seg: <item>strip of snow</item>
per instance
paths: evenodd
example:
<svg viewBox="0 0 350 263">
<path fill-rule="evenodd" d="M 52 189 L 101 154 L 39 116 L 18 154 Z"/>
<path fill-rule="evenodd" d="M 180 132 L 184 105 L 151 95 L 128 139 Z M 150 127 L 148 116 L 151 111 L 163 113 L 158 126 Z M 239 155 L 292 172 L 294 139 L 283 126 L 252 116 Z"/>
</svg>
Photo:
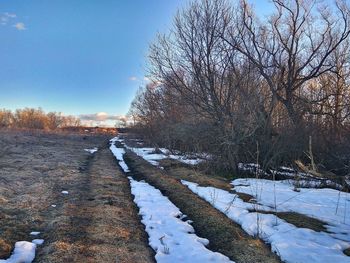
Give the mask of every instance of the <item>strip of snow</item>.
<svg viewBox="0 0 350 263">
<path fill-rule="evenodd" d="M 35 256 L 36 244 L 31 242 L 25 241 L 20 241 L 15 243 L 15 247 L 11 257 L 5 260 L 0 259 L 0 263 L 30 263 L 34 260 Z"/>
<path fill-rule="evenodd" d="M 37 245 L 42 245 L 44 243 L 44 239 L 36 239 L 32 240 L 32 244 L 33 243 Z"/>
<path fill-rule="evenodd" d="M 86 151 L 92 154 L 98 151 L 98 149 L 99 148 L 95 147 L 91 149 L 83 149 Z"/>
<path fill-rule="evenodd" d="M 40 232 L 35 231 L 31 231 L 33 232 L 30 232 L 30 235 L 36 236 L 40 234 Z"/>
<path fill-rule="evenodd" d="M 246 203 L 236 195 L 220 189 L 212 187 L 202 187 L 197 184 L 186 181 L 182 181 L 189 189 L 210 203 L 216 208 L 224 213 L 235 222 L 239 224 L 249 235 L 258 236 L 266 242 L 271 244 L 271 250 L 279 255 L 282 260 L 289 263 L 306 262 L 314 263 L 341 262 L 349 262 L 349 258 L 342 251 L 350 246 L 349 242 L 334 238 L 331 234 L 322 232 L 316 232 L 312 230 L 304 228 L 299 228 L 279 218 L 272 214 L 264 214 L 249 211 L 254 204 Z M 246 183 L 240 180 L 240 184 Z"/>
<path fill-rule="evenodd" d="M 204 160 L 200 158 L 196 158 L 194 157 L 177 154 L 170 154 L 170 151 L 164 148 L 162 148 L 158 149 L 163 153 L 154 153 L 156 152 L 156 148 L 148 147 L 136 148 L 127 146 L 127 148 L 135 153 L 139 156 L 141 157 L 151 164 L 159 167 L 159 160 L 170 158 L 189 165 L 197 165 Z"/>
<path fill-rule="evenodd" d="M 124 140 L 120 138 L 118 137 L 120 136 L 117 136 L 111 139 L 110 140 L 111 143 L 119 142 L 123 143 L 121 142 L 124 142 Z"/>
<path fill-rule="evenodd" d="M 118 136 L 116 137 L 115 137 L 110 140 L 111 144 L 118 142 L 122 143 L 124 147 L 132 151 L 136 154 L 144 159 L 151 164 L 160 168 L 159 164 L 159 160 L 167 159 L 168 158 L 176 160 L 189 165 L 198 165 L 201 161 L 202 163 L 207 156 L 208 158 L 208 155 L 201 155 L 200 158 L 194 156 L 196 156 L 200 156 L 198 155 L 193 156 L 189 155 L 190 156 L 181 155 L 181 153 L 177 151 L 173 152 L 176 154 L 172 154 L 168 149 L 164 148 L 159 148 L 159 149 L 161 153 L 156 153 L 156 148 L 148 147 L 131 147 L 125 144 L 124 140 L 118 137 Z M 140 141 L 142 140 L 136 139 L 130 139 L 136 141 Z M 138 144 L 143 144 L 139 142 L 138 142 Z"/>
<path fill-rule="evenodd" d="M 237 179 L 232 182 L 235 191 L 242 193 L 250 194 L 255 197 L 258 203 L 265 206 L 274 207 L 276 201 L 276 207 L 277 211 L 285 212 L 290 211 L 295 212 L 316 218 L 327 223 L 326 226 L 333 236 L 350 242 L 350 194 L 336 190 L 324 188 L 322 189 L 309 188 L 305 189 L 302 188 L 298 189 L 298 192 L 294 191 L 294 186 L 287 180 L 279 181 L 275 181 L 260 179 Z"/>
<path fill-rule="evenodd" d="M 67 195 L 70 193 L 67 191 L 61 191 L 62 194 Z"/>
<path fill-rule="evenodd" d="M 167 262 L 179 262 L 183 263 L 202 262 L 231 262 L 227 257 L 219 253 L 208 250 L 205 246 L 210 242 L 207 239 L 201 238 L 194 234 L 194 228 L 187 222 L 180 220 L 185 217 L 180 211 L 167 197 L 163 196 L 159 190 L 144 182 L 138 182 L 129 177 L 131 188 L 131 193 L 135 196 L 134 201 L 140 209 L 140 214 L 142 217 L 142 222 L 145 226 L 149 237 L 149 243 L 156 253 L 155 259 L 158 263 Z"/>
<path fill-rule="evenodd" d="M 118 161 L 119 164 L 125 173 L 130 172 L 129 168 L 125 162 L 123 156 L 125 153 L 125 152 L 124 148 L 119 148 L 115 146 L 115 142 L 118 140 L 113 140 L 117 138 L 117 137 L 110 140 L 111 144 L 110 149 L 113 154 Z"/>
</svg>

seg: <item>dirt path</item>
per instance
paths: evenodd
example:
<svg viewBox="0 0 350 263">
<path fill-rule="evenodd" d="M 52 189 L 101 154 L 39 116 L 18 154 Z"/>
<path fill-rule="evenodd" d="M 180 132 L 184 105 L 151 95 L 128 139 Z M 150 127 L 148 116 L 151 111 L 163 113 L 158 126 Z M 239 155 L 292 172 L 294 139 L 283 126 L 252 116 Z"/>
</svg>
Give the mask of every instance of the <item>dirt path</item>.
<svg viewBox="0 0 350 263">
<path fill-rule="evenodd" d="M 8 146 L 0 158 L 0 259 L 7 258 L 10 254 L 16 241 L 24 240 L 29 241 L 35 238 L 41 238 L 45 240 L 44 244 L 38 247 L 34 263 L 77 262 L 154 262 L 154 253 L 148 245 L 147 236 L 139 219 L 137 207 L 133 203 L 128 180 L 120 170 L 113 156 L 108 148 L 108 137 L 73 135 L 5 133 L 0 133 L 0 144 Z M 99 151 L 92 155 L 83 150 L 99 146 Z M 41 231 L 40 235 L 36 237 L 28 235 L 32 231 Z M 70 193 L 66 196 L 60 192 L 66 190 Z"/>
<path fill-rule="evenodd" d="M 53 249 L 48 248 L 37 256 L 40 260 L 36 262 L 154 262 L 153 257 L 153 251 L 148 247 L 147 237 L 141 224 L 138 217 L 137 210 L 133 202 L 128 181 L 126 177 L 120 171 L 109 149 L 105 146 L 103 149 L 99 150 L 87 165 L 81 175 L 81 179 L 67 186 L 71 194 L 64 197 L 64 203 L 62 208 L 64 212 L 62 219 L 52 229 L 55 240 L 51 246 Z M 61 218 L 61 215 L 52 215 L 56 217 Z"/>
<path fill-rule="evenodd" d="M 280 262 L 277 256 L 271 252 L 269 247 L 260 240 L 252 238 L 243 231 L 239 225 L 234 223 L 223 214 L 214 208 L 209 204 L 194 194 L 186 187 L 181 184 L 179 180 L 151 165 L 133 153 L 128 150 L 125 159 L 132 172 L 132 176 L 136 179 L 143 179 L 160 190 L 165 195 L 185 214 L 193 221 L 193 226 L 199 236 L 209 239 L 209 249 L 219 252 L 229 257 L 237 263 L 246 262 Z M 222 183 L 223 188 L 226 183 Z"/>
</svg>

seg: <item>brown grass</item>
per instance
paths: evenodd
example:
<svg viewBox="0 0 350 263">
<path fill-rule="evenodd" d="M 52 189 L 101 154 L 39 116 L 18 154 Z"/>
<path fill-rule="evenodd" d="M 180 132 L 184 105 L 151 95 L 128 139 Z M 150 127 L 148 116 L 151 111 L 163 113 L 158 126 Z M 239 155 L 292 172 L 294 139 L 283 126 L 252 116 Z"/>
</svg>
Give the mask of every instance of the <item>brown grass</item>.
<svg viewBox="0 0 350 263">
<path fill-rule="evenodd" d="M 138 211 L 132 200 L 127 178 L 120 172 L 115 160 L 107 147 L 108 137 L 99 135 L 60 134 L 43 132 L 24 132 L 0 131 L 0 146 L 8 146 L 5 153 L 0 155 L 0 258 L 7 258 L 10 254 L 16 241 L 25 240 L 30 241 L 34 238 L 28 234 L 32 231 L 41 231 L 39 238 L 45 239 L 45 243 L 37 249 L 36 263 L 57 262 L 116 262 L 118 257 L 118 262 L 154 262 L 153 252 L 148 245 L 147 236 L 142 225 L 139 221 Z M 95 147 L 101 148 L 93 157 L 83 149 Z M 61 195 L 61 190 L 69 190 L 69 196 Z M 52 208 L 50 204 L 56 204 L 57 208 Z"/>
<path fill-rule="evenodd" d="M 306 228 L 311 229 L 317 232 L 328 232 L 327 228 L 326 227 L 326 223 L 318 219 L 310 217 L 306 215 L 301 214 L 294 212 L 277 212 L 277 213 L 266 211 L 258 210 L 257 212 L 265 214 L 274 214 L 281 219 L 285 220 L 289 223 L 294 225 L 299 228 Z"/>
</svg>

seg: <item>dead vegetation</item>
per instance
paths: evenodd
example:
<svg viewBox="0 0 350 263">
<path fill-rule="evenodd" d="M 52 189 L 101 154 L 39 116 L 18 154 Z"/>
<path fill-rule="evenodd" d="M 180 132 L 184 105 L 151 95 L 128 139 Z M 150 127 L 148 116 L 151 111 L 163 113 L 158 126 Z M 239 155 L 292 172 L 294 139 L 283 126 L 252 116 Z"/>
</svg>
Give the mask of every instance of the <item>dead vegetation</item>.
<svg viewBox="0 0 350 263">
<path fill-rule="evenodd" d="M 60 134 L 41 132 L 12 132 L 8 130 L 0 132 L 0 144 L 9 146 L 0 158 L 0 235 L 0 259 L 6 258 L 11 254 L 15 242 L 22 240 L 30 241 L 35 238 L 43 238 L 46 242 L 38 247 L 35 262 L 153 262 L 153 252 L 147 244 L 147 237 L 139 220 L 136 208 L 132 200 L 127 179 L 119 170 L 114 158 L 107 147 L 108 137 L 98 135 Z M 92 155 L 83 149 L 99 146 L 99 151 Z M 32 231 L 41 231 L 40 235 L 35 237 L 28 235 Z M 61 190 L 69 190 L 69 195 L 62 195 Z"/>
</svg>

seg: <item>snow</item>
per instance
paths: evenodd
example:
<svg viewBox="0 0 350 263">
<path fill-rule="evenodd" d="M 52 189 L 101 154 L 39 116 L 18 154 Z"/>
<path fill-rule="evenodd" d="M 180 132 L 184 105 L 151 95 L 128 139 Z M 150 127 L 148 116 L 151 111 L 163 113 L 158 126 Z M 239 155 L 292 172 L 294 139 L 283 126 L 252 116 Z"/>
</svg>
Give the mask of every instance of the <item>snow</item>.
<svg viewBox="0 0 350 263">
<path fill-rule="evenodd" d="M 32 240 L 32 244 L 33 243 L 37 245 L 42 245 L 44 243 L 44 239 L 36 239 Z"/>
<path fill-rule="evenodd" d="M 238 179 L 231 182 L 234 187 L 235 191 L 252 195 L 257 199 L 258 203 L 272 208 L 275 207 L 275 196 L 276 198 L 276 209 L 281 212 L 290 211 L 306 215 L 318 219 L 327 223 L 326 227 L 332 234 L 334 236 L 350 242 L 350 194 L 336 190 L 326 188 L 320 189 L 310 188 L 306 189 L 302 188 L 298 189 L 298 192 L 294 191 L 294 186 L 287 180 L 279 181 L 275 181 L 260 179 Z"/>
<path fill-rule="evenodd" d="M 292 263 L 303 262 L 349 262 L 349 258 L 342 251 L 350 246 L 349 241 L 338 239 L 338 235 L 322 232 L 316 232 L 310 229 L 303 228 L 299 228 L 283 220 L 272 214 L 266 214 L 250 212 L 253 208 L 272 211 L 271 203 L 266 202 L 261 205 L 257 204 L 247 203 L 242 200 L 236 195 L 220 189 L 212 187 L 202 187 L 197 184 L 186 181 L 182 181 L 189 189 L 210 203 L 216 208 L 224 213 L 231 219 L 238 224 L 250 235 L 259 237 L 271 245 L 271 250 L 280 256 L 283 261 Z M 260 193 L 261 188 L 248 184 L 245 179 L 239 179 L 234 181 L 236 191 L 239 191 L 239 187 L 251 189 Z M 269 188 L 266 192 L 273 193 L 273 189 Z M 287 203 L 289 197 L 285 197 L 284 202 Z M 299 205 L 302 206 L 303 202 L 299 201 Z M 320 191 L 325 189 L 316 189 Z M 319 207 L 316 203 L 314 206 Z M 298 193 L 294 192 L 294 195 Z"/>
<path fill-rule="evenodd" d="M 219 253 L 208 250 L 205 246 L 210 242 L 207 239 L 201 238 L 194 234 L 194 230 L 189 221 L 181 221 L 186 217 L 167 197 L 163 196 L 159 190 L 144 182 L 138 182 L 129 177 L 131 188 L 131 193 L 135 196 L 134 201 L 139 208 L 143 223 L 149 236 L 149 243 L 156 253 L 155 259 L 158 263 L 169 262 L 177 262 L 188 263 L 196 261 L 197 262 L 231 262 L 227 257 Z"/>
<path fill-rule="evenodd" d="M 50 206 L 54 208 L 57 206 L 53 204 Z"/>
<path fill-rule="evenodd" d="M 92 154 L 98 151 L 98 149 L 99 148 L 95 147 L 91 149 L 83 149 L 86 151 Z"/>
<path fill-rule="evenodd" d="M 167 158 L 167 156 L 163 154 L 155 153 L 155 148 L 146 147 L 142 148 L 136 148 L 128 147 L 128 149 L 129 149 L 144 159 L 151 164 L 155 166 L 159 166 L 159 160 L 162 160 Z"/>
<path fill-rule="evenodd" d="M 40 232 L 34 231 L 33 231 L 29 234 L 35 236 L 36 236 L 40 234 Z"/>
<path fill-rule="evenodd" d="M 70 193 L 67 191 L 62 191 L 61 193 L 65 195 L 68 195 Z"/>
<path fill-rule="evenodd" d="M 35 254 L 36 244 L 31 242 L 25 241 L 20 241 L 15 243 L 15 247 L 11 257 L 6 260 L 1 260 L 0 258 L 0 263 L 30 263 L 34 260 L 35 256 Z"/>
<path fill-rule="evenodd" d="M 123 156 L 125 153 L 125 149 L 123 148 L 119 148 L 115 146 L 115 142 L 119 140 L 118 139 L 117 137 L 110 140 L 111 144 L 110 149 L 113 154 L 118 161 L 119 164 L 125 173 L 130 172 L 129 168 L 125 162 Z"/>
<path fill-rule="evenodd" d="M 112 145 L 116 142 L 120 142 L 126 148 L 132 151 L 136 154 L 144 159 L 151 164 L 162 169 L 164 168 L 159 166 L 159 160 L 170 158 L 189 165 L 197 165 L 201 162 L 209 156 L 205 154 L 199 155 L 201 154 L 189 155 L 181 155 L 181 152 L 175 151 L 176 154 L 172 154 L 171 151 L 165 148 L 159 148 L 160 153 L 156 153 L 156 148 L 150 147 L 131 147 L 126 144 L 123 139 L 122 139 L 117 136 L 111 139 L 110 141 Z M 144 144 L 138 139 L 130 139 L 137 142 L 137 144 Z"/>
<path fill-rule="evenodd" d="M 155 166 L 159 166 L 159 160 L 167 159 L 170 158 L 189 165 L 198 165 L 201 161 L 202 163 L 203 159 L 177 154 L 170 154 L 170 151 L 164 148 L 162 148 L 158 149 L 163 153 L 156 153 L 156 148 L 148 147 L 136 148 L 127 146 L 124 144 L 127 148 L 135 153 L 139 156 L 141 157 L 151 164 Z"/>
<path fill-rule="evenodd" d="M 268 173 L 261 168 L 261 166 L 255 163 L 239 163 L 237 168 L 241 171 L 249 173 L 250 175 L 254 175 L 258 174 L 261 177 L 267 177 L 272 178 L 272 175 L 278 176 L 282 176 L 285 178 L 289 178 L 290 182 L 300 187 L 305 188 L 322 188 L 326 187 L 331 188 L 342 190 L 343 186 L 332 181 L 327 179 L 323 178 L 316 177 L 311 174 L 302 172 L 289 167 L 284 166 L 280 166 L 277 170 L 269 169 L 270 173 Z"/>
</svg>

